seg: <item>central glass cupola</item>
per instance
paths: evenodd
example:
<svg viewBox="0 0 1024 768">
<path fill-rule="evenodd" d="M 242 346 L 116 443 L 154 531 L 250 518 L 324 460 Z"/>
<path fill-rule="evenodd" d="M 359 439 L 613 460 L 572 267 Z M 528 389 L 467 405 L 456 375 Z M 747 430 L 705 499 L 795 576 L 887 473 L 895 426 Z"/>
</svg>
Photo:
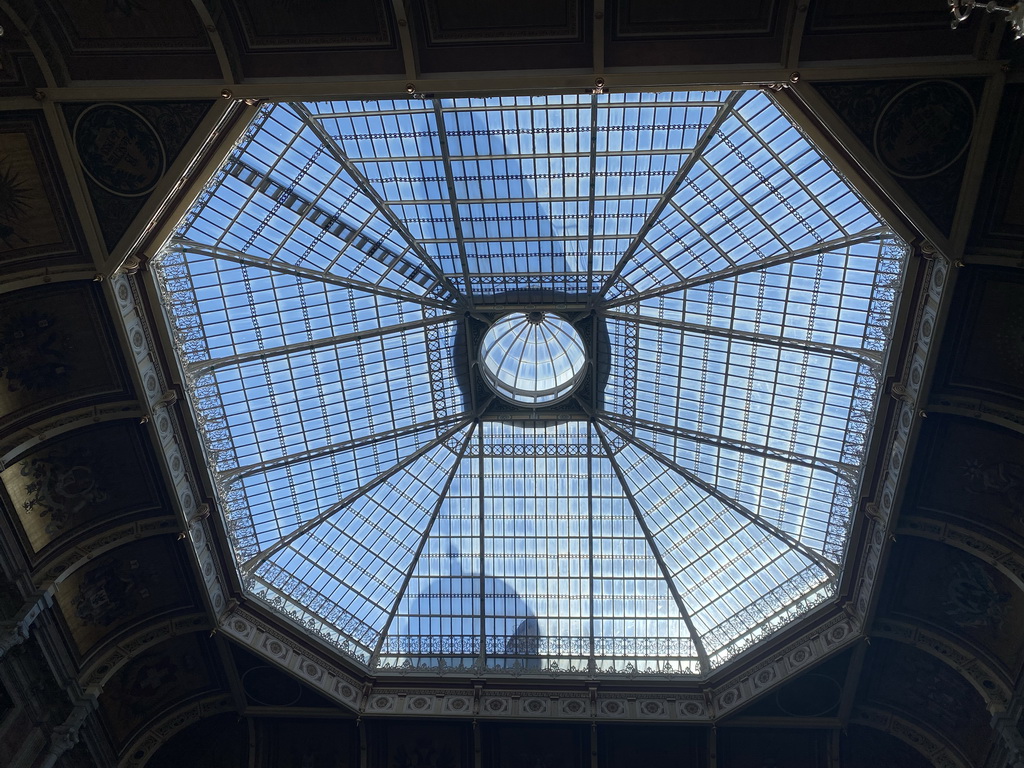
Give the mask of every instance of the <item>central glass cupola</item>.
<svg viewBox="0 0 1024 768">
<path fill-rule="evenodd" d="M 557 314 L 535 310 L 515 312 L 500 317 L 484 334 L 480 347 L 479 360 L 484 380 L 497 395 L 515 404 L 530 406 L 553 404 L 566 398 L 574 392 L 586 374 L 587 356 L 583 340 L 571 323 Z"/>
</svg>

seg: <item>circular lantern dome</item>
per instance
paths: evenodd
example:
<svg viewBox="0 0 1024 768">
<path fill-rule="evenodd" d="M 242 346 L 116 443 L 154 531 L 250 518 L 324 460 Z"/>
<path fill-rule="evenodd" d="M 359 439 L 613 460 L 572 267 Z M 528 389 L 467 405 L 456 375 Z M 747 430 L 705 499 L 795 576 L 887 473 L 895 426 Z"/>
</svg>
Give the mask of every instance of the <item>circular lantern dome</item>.
<svg viewBox="0 0 1024 768">
<path fill-rule="evenodd" d="M 533 311 L 509 313 L 497 320 L 484 335 L 480 349 L 480 361 L 484 379 L 496 394 L 516 404 L 531 406 L 547 405 L 568 397 L 578 386 L 586 371 L 586 353 L 584 343 L 576 329 L 565 319 L 553 313 Z"/>
</svg>

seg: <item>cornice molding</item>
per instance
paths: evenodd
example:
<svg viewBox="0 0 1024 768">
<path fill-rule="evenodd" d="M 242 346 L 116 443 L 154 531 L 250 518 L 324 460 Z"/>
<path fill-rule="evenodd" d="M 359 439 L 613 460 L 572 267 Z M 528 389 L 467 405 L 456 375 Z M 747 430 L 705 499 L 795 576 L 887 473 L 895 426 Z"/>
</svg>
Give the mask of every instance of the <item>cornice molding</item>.
<svg viewBox="0 0 1024 768">
<path fill-rule="evenodd" d="M 78 569 L 100 555 L 130 542 L 154 536 L 165 535 L 175 530 L 174 517 L 168 516 L 149 517 L 136 521 L 109 527 L 84 540 L 62 548 L 41 564 L 33 573 L 33 581 L 38 589 L 50 590 L 54 589 Z"/>
<path fill-rule="evenodd" d="M 1011 534 L 990 530 L 980 531 L 961 524 L 915 515 L 904 515 L 898 520 L 896 534 L 915 536 L 946 544 L 971 554 L 995 568 L 1011 580 L 1018 589 L 1024 591 L 1024 548 Z"/>
<path fill-rule="evenodd" d="M 140 768 L 145 765 L 154 752 L 176 734 L 188 726 L 204 718 L 223 713 L 235 711 L 235 705 L 231 696 L 226 693 L 205 697 L 185 705 L 161 718 L 151 726 L 145 729 L 121 751 L 122 756 L 117 764 L 119 768 Z"/>
<path fill-rule="evenodd" d="M 882 618 L 875 621 L 870 635 L 907 644 L 940 660 L 955 670 L 976 689 L 983 699 L 989 712 L 993 714 L 1006 711 L 1010 703 L 1013 691 L 1012 684 L 1007 674 L 996 666 L 984 653 L 959 639 L 939 630 L 892 618 Z"/>
<path fill-rule="evenodd" d="M 950 744 L 943 738 L 899 714 L 868 705 L 857 705 L 852 713 L 850 722 L 872 728 L 894 736 L 909 745 L 931 762 L 934 768 L 973 768 L 971 764 Z"/>
<path fill-rule="evenodd" d="M 193 613 L 171 617 L 151 623 L 118 641 L 113 647 L 107 646 L 105 652 L 83 668 L 79 676 L 80 684 L 84 689 L 102 689 L 116 672 L 129 661 L 152 648 L 172 638 L 211 629 L 209 617 L 204 613 Z"/>
</svg>

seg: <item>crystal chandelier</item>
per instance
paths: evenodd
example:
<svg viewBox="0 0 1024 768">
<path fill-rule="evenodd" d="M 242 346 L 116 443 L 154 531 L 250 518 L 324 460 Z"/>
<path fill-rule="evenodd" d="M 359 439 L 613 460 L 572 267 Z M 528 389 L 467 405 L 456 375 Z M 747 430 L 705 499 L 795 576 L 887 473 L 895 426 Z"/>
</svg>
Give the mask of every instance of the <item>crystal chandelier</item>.
<svg viewBox="0 0 1024 768">
<path fill-rule="evenodd" d="M 993 1 L 984 4 L 971 0 L 948 0 L 952 17 L 951 26 L 955 30 L 960 23 L 966 20 L 976 8 L 983 8 L 989 13 L 1001 12 L 1008 14 L 1008 20 L 1014 32 L 1014 39 L 1018 40 L 1024 37 L 1024 1 L 1016 3 L 1010 6 L 1002 6 Z"/>
</svg>

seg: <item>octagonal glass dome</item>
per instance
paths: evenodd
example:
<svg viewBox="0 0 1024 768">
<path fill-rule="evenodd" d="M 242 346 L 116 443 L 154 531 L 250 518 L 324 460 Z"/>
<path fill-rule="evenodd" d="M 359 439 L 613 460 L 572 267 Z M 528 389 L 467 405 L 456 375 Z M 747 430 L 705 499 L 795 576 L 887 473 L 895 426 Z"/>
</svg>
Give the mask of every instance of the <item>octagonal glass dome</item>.
<svg viewBox="0 0 1024 768">
<path fill-rule="evenodd" d="M 247 593 L 370 670 L 431 672 L 703 675 L 832 598 L 839 586 L 908 249 L 765 92 L 750 90 L 266 104 L 155 259 L 157 282 L 240 577 Z M 500 332 L 504 325 L 560 363 L 505 375 L 507 363 L 526 360 Z M 528 341 L 547 322 L 553 342 Z"/>
</svg>

